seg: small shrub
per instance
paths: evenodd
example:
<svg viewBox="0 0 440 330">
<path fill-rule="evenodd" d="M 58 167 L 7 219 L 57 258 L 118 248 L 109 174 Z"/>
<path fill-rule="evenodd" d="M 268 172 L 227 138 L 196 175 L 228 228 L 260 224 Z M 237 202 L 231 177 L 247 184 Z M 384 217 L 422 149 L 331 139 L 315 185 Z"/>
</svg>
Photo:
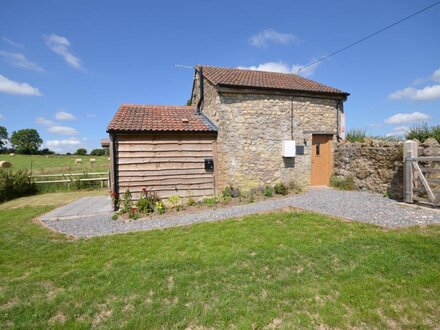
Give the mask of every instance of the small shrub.
<svg viewBox="0 0 440 330">
<path fill-rule="evenodd" d="M 224 205 L 228 204 L 232 199 L 232 197 L 228 196 L 223 196 L 219 199 L 221 199 L 221 203 Z"/>
<path fill-rule="evenodd" d="M 240 190 L 237 188 L 231 187 L 233 186 L 229 186 L 224 188 L 222 193 L 222 197 L 227 197 L 236 198 L 240 196 L 241 194 Z"/>
<path fill-rule="evenodd" d="M 289 182 L 288 186 L 289 190 L 293 191 L 294 193 L 299 194 L 303 192 L 304 190 L 302 185 L 297 182 L 293 180 Z"/>
<path fill-rule="evenodd" d="M 330 183 L 331 186 L 338 189 L 343 190 L 355 190 L 357 189 L 356 185 L 352 176 L 346 177 L 340 177 L 332 176 Z"/>
<path fill-rule="evenodd" d="M 27 170 L 20 170 L 0 169 L 0 202 L 2 202 L 16 198 L 26 196 L 32 195 L 37 193 L 37 188 L 35 183 L 30 176 L 30 172 Z"/>
<path fill-rule="evenodd" d="M 350 142 L 364 142 L 364 141 L 366 137 L 366 130 L 362 129 L 352 129 L 347 132 L 346 140 Z"/>
<path fill-rule="evenodd" d="M 160 199 L 157 194 L 156 192 L 150 191 L 149 191 L 145 188 L 143 188 L 142 192 L 139 199 L 137 203 L 137 207 L 141 213 L 150 213 L 154 211 L 155 207 L 155 203 L 160 201 Z"/>
<path fill-rule="evenodd" d="M 250 192 L 248 198 L 248 203 L 254 203 L 255 201 L 255 194 L 252 192 Z"/>
<path fill-rule="evenodd" d="M 180 202 L 180 196 L 176 195 L 171 195 L 173 196 L 168 197 L 168 200 L 170 204 L 171 204 L 173 208 L 177 206 Z"/>
<path fill-rule="evenodd" d="M 149 213 L 153 211 L 154 211 L 154 204 L 156 202 L 151 201 L 148 199 L 144 197 L 140 197 L 140 198 L 137 203 L 137 206 L 140 212 L 145 213 Z"/>
<path fill-rule="evenodd" d="M 277 183 L 274 187 L 274 191 L 276 194 L 283 195 L 287 195 L 288 193 L 288 189 L 284 183 L 280 182 L 281 183 Z"/>
<path fill-rule="evenodd" d="M 193 198 L 189 198 L 187 202 L 187 206 L 192 206 L 196 205 L 196 200 Z"/>
<path fill-rule="evenodd" d="M 262 194 L 266 197 L 273 197 L 273 188 L 272 188 L 268 186 L 267 186 L 263 189 Z"/>
<path fill-rule="evenodd" d="M 125 213 L 129 213 L 132 207 L 132 195 L 128 188 L 124 194 L 124 198 L 122 204 L 122 212 Z"/>
<path fill-rule="evenodd" d="M 139 216 L 138 209 L 135 207 L 131 207 L 128 212 L 129 219 L 130 218 L 135 220 L 139 218 Z"/>
<path fill-rule="evenodd" d="M 203 199 L 203 204 L 208 206 L 211 207 L 215 206 L 217 203 L 218 202 L 216 196 L 212 196 L 214 197 L 208 197 Z"/>
<path fill-rule="evenodd" d="M 172 206 L 172 208 L 175 208 L 177 212 L 178 211 L 183 210 L 183 207 L 180 196 L 176 195 L 175 195 L 168 197 L 168 200 Z"/>
<path fill-rule="evenodd" d="M 159 201 L 155 203 L 155 207 L 154 210 L 157 214 L 161 214 L 165 213 L 165 206 L 163 202 L 161 201 Z"/>
<path fill-rule="evenodd" d="M 114 213 L 111 218 L 113 220 L 117 220 L 119 218 L 119 214 L 118 213 Z"/>
</svg>

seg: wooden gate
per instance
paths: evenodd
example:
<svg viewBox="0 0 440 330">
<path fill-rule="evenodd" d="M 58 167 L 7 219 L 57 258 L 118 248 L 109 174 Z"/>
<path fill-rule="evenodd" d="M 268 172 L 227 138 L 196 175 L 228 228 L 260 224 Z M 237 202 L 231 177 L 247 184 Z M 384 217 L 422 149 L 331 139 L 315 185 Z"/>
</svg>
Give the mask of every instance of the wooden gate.
<svg viewBox="0 0 440 330">
<path fill-rule="evenodd" d="M 404 185 L 405 202 L 409 203 L 418 202 L 426 203 L 438 207 L 440 204 L 440 156 L 432 157 L 414 157 L 412 152 L 408 151 L 405 158 Z"/>
</svg>

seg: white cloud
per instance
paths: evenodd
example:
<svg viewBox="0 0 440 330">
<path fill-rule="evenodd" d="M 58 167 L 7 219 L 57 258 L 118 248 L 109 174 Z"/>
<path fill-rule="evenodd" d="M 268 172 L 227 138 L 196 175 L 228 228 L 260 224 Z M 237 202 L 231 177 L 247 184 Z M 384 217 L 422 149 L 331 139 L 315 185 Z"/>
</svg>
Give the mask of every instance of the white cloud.
<svg viewBox="0 0 440 330">
<path fill-rule="evenodd" d="M 63 111 L 58 111 L 60 112 L 56 112 L 55 117 L 57 120 L 68 121 L 74 120 L 76 119 L 74 115 L 70 113 Z"/>
<path fill-rule="evenodd" d="M 268 62 L 255 66 L 251 66 L 247 67 L 239 66 L 238 69 L 243 69 L 263 71 L 298 74 L 298 70 L 304 65 L 295 64 L 290 66 L 290 65 L 284 62 Z M 317 63 L 304 69 L 300 71 L 301 75 L 308 76 L 312 75 L 319 65 L 321 63 Z"/>
<path fill-rule="evenodd" d="M 4 118 L 6 117 L 2 114 L 0 114 L 0 120 L 6 119 Z"/>
<path fill-rule="evenodd" d="M 440 82 L 440 68 L 436 70 L 431 77 L 432 80 L 436 82 Z"/>
<path fill-rule="evenodd" d="M 419 112 L 414 112 L 412 113 L 400 113 L 392 116 L 386 119 L 385 122 L 387 124 L 396 124 L 411 123 L 425 121 L 429 119 L 429 117 L 427 114 Z"/>
<path fill-rule="evenodd" d="M 297 37 L 290 33 L 282 33 L 278 32 L 273 29 L 267 29 L 254 35 L 249 38 L 249 42 L 252 46 L 260 48 L 263 47 L 267 47 L 269 43 L 282 44 L 287 45 L 299 41 Z"/>
<path fill-rule="evenodd" d="M 389 99 L 395 100 L 408 99 L 414 101 L 426 101 L 435 99 L 440 98 L 440 85 L 434 85 L 430 86 L 427 86 L 421 89 L 417 89 L 412 87 L 409 87 L 399 91 L 393 92 L 395 93 L 390 94 Z"/>
<path fill-rule="evenodd" d="M 52 133 L 64 135 L 77 135 L 78 133 L 78 132 L 75 128 L 63 126 L 55 125 L 48 128 L 48 131 Z"/>
<path fill-rule="evenodd" d="M 47 140 L 45 144 L 49 147 L 70 146 L 76 146 L 82 143 L 81 142 L 79 139 L 75 138 L 69 138 L 71 139 L 55 140 Z"/>
<path fill-rule="evenodd" d="M 23 49 L 25 48 L 25 46 L 19 43 L 13 41 L 3 36 L 2 37 L 3 42 L 4 42 L 12 46 Z"/>
<path fill-rule="evenodd" d="M 82 145 L 80 139 L 76 138 L 67 138 L 69 139 L 53 140 L 49 140 L 44 143 L 44 146 L 58 153 L 74 152 L 76 149 Z"/>
<path fill-rule="evenodd" d="M 36 123 L 43 126 L 49 127 L 54 125 L 56 124 L 52 121 L 43 117 L 39 117 L 36 119 Z"/>
<path fill-rule="evenodd" d="M 405 126 L 399 126 L 397 127 L 396 127 L 390 132 L 385 135 L 389 137 L 392 136 L 402 136 L 408 131 L 409 127 Z"/>
<path fill-rule="evenodd" d="M 0 56 L 2 57 L 8 62 L 12 65 L 22 68 L 30 70 L 39 71 L 41 72 L 45 70 L 44 69 L 36 64 L 27 59 L 23 54 L 19 53 L 8 52 L 0 50 Z"/>
<path fill-rule="evenodd" d="M 97 116 L 97 114 L 93 113 L 87 113 L 86 116 L 88 118 L 96 118 Z"/>
<path fill-rule="evenodd" d="M 70 48 L 71 44 L 67 38 L 54 34 L 48 36 L 44 36 L 46 44 L 49 48 L 57 54 L 63 57 L 66 62 L 71 66 L 75 68 L 75 69 L 84 70 L 81 63 L 80 59 L 71 53 Z"/>
<path fill-rule="evenodd" d="M 382 124 L 378 123 L 372 123 L 367 125 L 370 127 L 375 128 L 382 127 Z"/>
<path fill-rule="evenodd" d="M 27 83 L 21 83 L 13 81 L 4 76 L 0 74 L 0 92 L 17 95 L 27 95 L 40 96 L 42 95 L 38 88 L 32 86 Z"/>
</svg>

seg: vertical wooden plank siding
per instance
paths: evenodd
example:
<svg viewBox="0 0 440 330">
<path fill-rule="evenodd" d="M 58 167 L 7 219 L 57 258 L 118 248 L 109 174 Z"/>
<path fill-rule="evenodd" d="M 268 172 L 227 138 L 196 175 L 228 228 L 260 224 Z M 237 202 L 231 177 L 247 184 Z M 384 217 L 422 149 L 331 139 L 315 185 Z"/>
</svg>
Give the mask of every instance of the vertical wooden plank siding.
<svg viewBox="0 0 440 330">
<path fill-rule="evenodd" d="M 116 178 L 117 173 L 117 168 L 115 160 L 116 159 L 115 144 L 114 138 L 115 138 L 114 134 L 110 133 L 109 135 L 110 141 L 109 147 L 110 155 L 110 184 L 112 191 L 118 193 L 117 181 Z"/>
<path fill-rule="evenodd" d="M 118 135 L 116 146 L 117 180 L 120 193 L 124 193 L 128 188 L 136 200 L 143 188 L 157 192 L 162 199 L 174 195 L 178 195 L 182 197 L 201 197 L 215 194 L 215 171 L 205 170 L 205 159 L 214 159 L 214 169 L 216 168 L 215 153 L 215 135 L 203 133 L 171 134 L 159 134 L 140 134 Z"/>
</svg>

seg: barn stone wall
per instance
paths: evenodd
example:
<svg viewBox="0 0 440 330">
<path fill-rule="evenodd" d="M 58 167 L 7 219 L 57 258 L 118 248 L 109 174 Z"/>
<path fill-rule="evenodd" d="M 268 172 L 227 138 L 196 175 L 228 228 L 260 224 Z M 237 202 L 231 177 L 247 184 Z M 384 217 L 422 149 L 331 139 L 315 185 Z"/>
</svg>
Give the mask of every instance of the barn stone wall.
<svg viewBox="0 0 440 330">
<path fill-rule="evenodd" d="M 218 135 L 218 150 L 223 156 L 223 171 L 219 175 L 220 185 L 232 185 L 247 188 L 252 188 L 267 184 L 272 185 L 280 181 L 288 184 L 292 182 L 304 186 L 309 185 L 311 177 L 311 157 L 312 133 L 336 134 L 336 100 L 277 95 L 220 93 L 221 111 L 217 114 L 221 129 Z M 304 145 L 305 155 L 298 155 L 293 159 L 281 157 L 282 141 L 291 139 L 291 129 L 293 125 L 293 137 L 297 145 Z"/>
<path fill-rule="evenodd" d="M 403 142 L 396 141 L 369 140 L 363 143 L 357 142 L 345 142 L 337 144 L 334 154 L 334 174 L 338 177 L 352 177 L 358 189 L 363 189 L 388 195 L 398 200 L 403 200 Z M 440 145 L 435 139 L 428 139 L 423 143 L 419 143 L 418 148 L 418 156 L 427 156 L 440 155 Z"/>
</svg>

